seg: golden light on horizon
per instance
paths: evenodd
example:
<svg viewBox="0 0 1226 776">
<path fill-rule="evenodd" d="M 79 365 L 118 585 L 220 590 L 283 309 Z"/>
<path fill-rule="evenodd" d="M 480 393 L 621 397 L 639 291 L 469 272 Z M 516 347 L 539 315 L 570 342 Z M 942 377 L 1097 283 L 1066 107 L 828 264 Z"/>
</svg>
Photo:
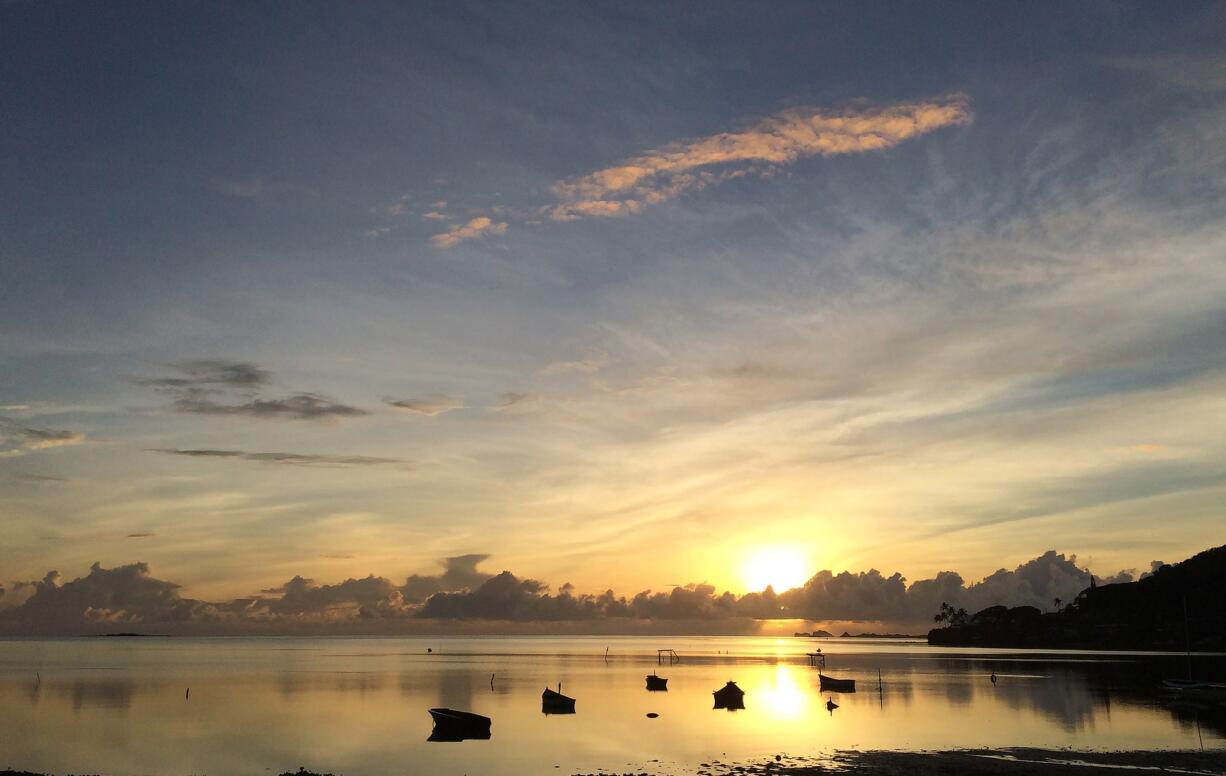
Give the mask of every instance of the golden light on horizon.
<svg viewBox="0 0 1226 776">
<path fill-rule="evenodd" d="M 805 555 L 799 548 L 785 545 L 771 545 L 751 549 L 746 556 L 740 570 L 742 581 L 748 591 L 760 591 L 769 585 L 777 592 L 800 586 L 811 576 L 813 572 Z"/>
</svg>

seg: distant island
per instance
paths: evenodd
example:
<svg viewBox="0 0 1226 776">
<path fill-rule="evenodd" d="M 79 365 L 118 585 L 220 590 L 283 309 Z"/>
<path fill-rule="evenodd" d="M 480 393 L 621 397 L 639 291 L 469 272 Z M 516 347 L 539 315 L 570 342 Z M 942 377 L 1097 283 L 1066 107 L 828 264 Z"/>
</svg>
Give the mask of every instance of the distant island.
<svg viewBox="0 0 1226 776">
<path fill-rule="evenodd" d="M 168 634 L 155 634 L 131 632 L 116 632 L 112 633 L 92 634 L 84 634 L 88 638 L 168 638 Z"/>
<path fill-rule="evenodd" d="M 961 610 L 950 619 L 951 625 L 931 630 L 927 636 L 930 645 L 1035 648 L 1183 651 L 1226 651 L 1226 545 L 1199 553 L 1179 564 L 1162 566 L 1154 574 L 1134 582 L 1096 586 L 1092 584 L 1067 605 L 1047 614 L 1032 606 L 1009 607 L 993 606 L 968 616 Z M 943 611 L 953 612 L 952 607 L 943 607 Z"/>
<path fill-rule="evenodd" d="M 926 637 L 921 634 L 885 633 L 863 632 L 855 634 L 851 634 L 845 631 L 839 638 L 889 639 L 922 639 Z"/>
<path fill-rule="evenodd" d="M 817 630 L 810 632 L 794 632 L 794 637 L 805 638 L 832 638 L 833 636 L 830 632 L 823 630 Z"/>
</svg>

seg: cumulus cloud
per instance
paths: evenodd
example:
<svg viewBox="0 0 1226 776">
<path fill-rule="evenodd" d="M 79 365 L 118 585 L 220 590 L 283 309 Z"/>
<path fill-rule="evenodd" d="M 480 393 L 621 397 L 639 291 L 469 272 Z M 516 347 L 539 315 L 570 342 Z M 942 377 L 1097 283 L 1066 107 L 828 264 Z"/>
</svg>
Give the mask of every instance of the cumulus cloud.
<svg viewBox="0 0 1226 776">
<path fill-rule="evenodd" d="M 367 411 L 341 403 L 317 393 L 298 392 L 282 397 L 265 397 L 260 395 L 272 378 L 269 372 L 247 362 L 206 359 L 180 362 L 171 366 L 180 373 L 172 377 L 138 379 L 137 383 L 154 389 L 170 397 L 175 410 L 184 413 L 207 415 L 242 416 L 264 419 L 278 419 L 322 421 L 367 415 Z"/>
<path fill-rule="evenodd" d="M 479 238 L 489 234 L 501 235 L 505 233 L 508 226 L 506 222 L 494 222 L 490 217 L 480 216 L 472 219 L 466 223 L 456 225 L 444 232 L 435 235 L 430 238 L 431 244 L 438 248 L 450 248 L 464 241 Z"/>
<path fill-rule="evenodd" d="M 405 463 L 402 459 L 370 456 L 342 456 L 277 452 L 249 452 L 240 450 L 156 448 L 152 452 L 198 458 L 231 458 L 258 462 L 302 466 L 328 466 L 332 467 L 373 466 Z"/>
<path fill-rule="evenodd" d="M 577 178 L 558 182 L 552 190 L 560 202 L 549 210 L 550 218 L 563 221 L 586 217 L 624 216 L 642 211 L 645 207 L 746 174 L 766 175 L 783 166 L 808 157 L 858 153 L 886 149 L 939 128 L 970 123 L 972 117 L 968 97 L 958 94 L 939 99 L 900 103 L 884 107 L 854 108 L 837 111 L 811 108 L 787 110 L 764 119 L 739 132 L 727 132 L 671 144 Z"/>
<path fill-rule="evenodd" d="M 437 592 L 464 590 L 476 587 L 492 577 L 491 574 L 478 570 L 477 566 L 491 556 L 484 554 L 467 554 L 447 558 L 442 561 L 445 570 L 439 575 L 412 575 L 407 578 L 402 590 L 404 597 L 411 602 L 420 602 Z"/>
<path fill-rule="evenodd" d="M 404 399 L 385 399 L 385 403 L 395 408 L 415 414 L 433 417 L 450 411 L 464 408 L 466 404 L 460 399 L 439 393 L 434 393 L 421 397 L 412 397 Z"/>
<path fill-rule="evenodd" d="M 38 582 L 20 583 L 20 588 L 29 594 L 21 604 L 0 612 L 0 622 L 10 622 L 35 629 L 43 627 L 76 626 L 97 623 L 131 623 L 188 621 L 198 616 L 201 602 L 180 598 L 176 584 L 150 577 L 148 565 L 140 562 L 105 570 L 98 562 L 92 565 L 88 575 L 60 585 L 58 572 L 50 571 Z"/>
<path fill-rule="evenodd" d="M 81 444 L 86 440 L 84 434 L 75 431 L 37 428 L 24 425 L 8 417 L 0 416 L 0 457 L 15 457 L 29 451 Z"/>
<path fill-rule="evenodd" d="M 643 591 L 628 598 L 612 592 L 576 593 L 573 585 L 563 583 L 554 594 L 547 583 L 504 571 L 494 576 L 477 568 L 489 555 L 471 554 L 445 558 L 439 575 L 410 575 L 402 586 L 376 574 L 325 585 L 300 575 L 256 595 L 215 603 L 181 598 L 177 584 L 153 578 L 144 562 L 105 570 L 95 562 L 86 576 L 61 585 L 54 570 L 37 582 L 18 582 L 0 589 L 0 624 L 8 632 L 67 632 L 92 625 L 192 623 L 204 627 L 236 626 L 289 627 L 297 623 L 359 626 L 362 622 L 424 620 L 576 621 L 617 618 L 652 621 L 790 619 L 885 622 L 918 629 L 925 628 L 943 601 L 972 612 L 998 604 L 1050 609 L 1055 598 L 1071 601 L 1090 584 L 1090 573 L 1078 566 L 1075 557 L 1050 551 L 1011 570 L 1002 569 L 969 586 L 957 572 L 947 571 L 910 583 L 899 573 L 820 571 L 798 588 L 777 592 L 771 588 L 738 596 L 705 583 L 677 586 L 668 591 Z M 1110 579 L 1124 581 L 1122 574 Z"/>
</svg>

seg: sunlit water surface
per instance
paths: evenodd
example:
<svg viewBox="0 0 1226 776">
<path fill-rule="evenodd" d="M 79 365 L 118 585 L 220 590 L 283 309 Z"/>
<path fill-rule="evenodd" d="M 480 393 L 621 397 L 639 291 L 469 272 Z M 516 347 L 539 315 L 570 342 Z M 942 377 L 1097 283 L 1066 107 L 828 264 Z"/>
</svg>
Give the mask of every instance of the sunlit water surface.
<svg viewBox="0 0 1226 776">
<path fill-rule="evenodd" d="M 914 749 L 1028 746 L 1091 749 L 1226 749 L 1226 727 L 1219 713 L 1167 699 L 1155 689 L 1160 678 L 1181 669 L 1183 658 L 931 648 L 920 642 L 837 639 L 709 638 L 477 638 L 195 639 L 0 640 L 0 765 L 40 771 L 115 774 L 273 774 L 300 766 L 355 776 L 391 774 L 520 774 L 682 768 L 712 759 L 754 759 L 779 753 L 815 755 L 838 749 Z M 475 711 L 494 719 L 489 741 L 426 742 L 433 726 L 426 709 L 439 706 Z M 804 654 L 819 645 L 827 655 L 827 674 L 858 680 L 857 694 L 823 694 Z M 578 699 L 574 716 L 541 714 L 540 692 L 561 682 L 563 692 Z M 669 680 L 667 693 L 647 693 L 643 677 L 656 668 L 656 648 L 676 649 L 682 662 L 657 668 Z M 745 710 L 713 710 L 711 693 L 731 678 L 745 691 Z M 840 705 L 832 714 L 825 707 L 830 697 Z"/>
</svg>

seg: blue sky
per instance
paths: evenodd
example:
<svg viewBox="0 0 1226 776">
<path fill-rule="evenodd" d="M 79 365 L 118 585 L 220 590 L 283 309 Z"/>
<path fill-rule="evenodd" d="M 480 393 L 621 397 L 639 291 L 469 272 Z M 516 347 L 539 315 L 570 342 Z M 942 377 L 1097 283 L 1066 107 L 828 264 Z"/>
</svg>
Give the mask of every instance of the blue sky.
<svg viewBox="0 0 1226 776">
<path fill-rule="evenodd" d="M 1226 12 L 1220 4 L 514 4 L 9 4 L 0 9 L 0 368 L 0 580 L 144 561 L 197 596 L 244 594 L 300 574 L 321 579 L 431 571 L 436 559 L 473 552 L 520 573 L 587 589 L 631 590 L 694 581 L 741 587 L 736 562 L 747 549 L 788 545 L 813 568 L 880 568 L 917 577 L 952 567 L 973 578 L 1056 547 L 1108 571 L 1179 558 L 1222 541 L 1226 304 Z"/>
</svg>

